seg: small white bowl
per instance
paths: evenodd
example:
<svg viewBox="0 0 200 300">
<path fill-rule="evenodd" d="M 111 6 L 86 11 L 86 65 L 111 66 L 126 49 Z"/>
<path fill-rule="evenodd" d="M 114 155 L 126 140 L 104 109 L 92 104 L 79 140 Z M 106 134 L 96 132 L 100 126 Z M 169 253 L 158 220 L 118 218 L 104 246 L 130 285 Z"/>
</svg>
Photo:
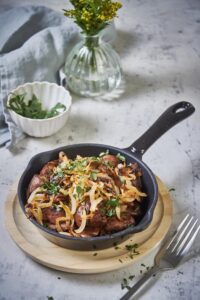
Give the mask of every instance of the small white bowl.
<svg viewBox="0 0 200 300">
<path fill-rule="evenodd" d="M 29 135 L 35 137 L 46 137 L 54 134 L 62 128 L 65 124 L 68 118 L 71 105 L 71 97 L 69 93 L 65 88 L 54 83 L 44 82 L 34 82 L 32 83 L 28 83 L 19 86 L 10 92 L 18 95 L 25 94 L 25 98 L 24 99 L 26 103 L 31 99 L 33 94 L 40 100 L 44 109 L 49 109 L 53 107 L 56 103 L 60 102 L 66 106 L 66 110 L 57 116 L 51 118 L 45 119 L 33 119 L 24 117 L 9 109 L 12 118 L 16 125 L 23 131 Z M 9 94 L 8 99 L 8 104 L 13 94 Z"/>
</svg>

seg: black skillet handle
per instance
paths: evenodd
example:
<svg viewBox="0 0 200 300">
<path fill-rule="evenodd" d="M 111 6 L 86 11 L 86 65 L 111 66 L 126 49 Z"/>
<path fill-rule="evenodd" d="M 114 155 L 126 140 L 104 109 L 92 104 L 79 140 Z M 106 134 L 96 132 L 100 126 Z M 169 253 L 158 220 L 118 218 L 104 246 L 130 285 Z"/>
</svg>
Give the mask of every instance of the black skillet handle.
<svg viewBox="0 0 200 300">
<path fill-rule="evenodd" d="M 154 142 L 158 139 L 166 132 L 171 128 L 178 123 L 191 115 L 195 110 L 194 106 L 191 103 L 182 101 L 175 104 L 169 107 L 155 122 L 148 130 L 131 145 L 128 148 L 124 149 L 130 151 L 141 158 L 143 155 Z"/>
</svg>

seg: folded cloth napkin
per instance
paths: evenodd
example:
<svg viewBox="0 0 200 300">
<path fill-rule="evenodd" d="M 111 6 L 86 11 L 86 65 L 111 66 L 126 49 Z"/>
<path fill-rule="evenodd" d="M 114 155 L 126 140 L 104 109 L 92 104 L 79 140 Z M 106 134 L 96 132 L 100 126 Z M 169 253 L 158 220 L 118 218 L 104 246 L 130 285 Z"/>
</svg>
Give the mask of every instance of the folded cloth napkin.
<svg viewBox="0 0 200 300">
<path fill-rule="evenodd" d="M 9 150 L 14 151 L 18 142 L 25 136 L 20 129 L 15 126 L 6 108 L 7 97 L 10 91 L 19 85 L 28 82 L 39 81 L 60 82 L 59 71 L 65 60 L 67 54 L 74 44 L 78 36 L 78 30 L 72 21 L 63 16 L 63 14 L 41 6 L 25 6 L 21 7 L 1 7 L 0 12 L 0 26 L 1 30 L 0 39 L 0 125 L 0 146 L 6 145 Z"/>
</svg>

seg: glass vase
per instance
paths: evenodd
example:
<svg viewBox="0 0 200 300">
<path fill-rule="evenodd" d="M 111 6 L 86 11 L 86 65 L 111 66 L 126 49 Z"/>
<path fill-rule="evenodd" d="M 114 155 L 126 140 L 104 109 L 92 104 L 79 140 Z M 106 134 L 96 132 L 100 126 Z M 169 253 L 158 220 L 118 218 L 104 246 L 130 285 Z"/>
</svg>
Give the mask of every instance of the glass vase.
<svg viewBox="0 0 200 300">
<path fill-rule="evenodd" d="M 107 44 L 101 37 L 100 33 L 93 36 L 83 35 L 81 40 L 72 50 L 67 57 L 65 65 L 64 70 L 66 77 L 67 86 L 70 90 L 79 95 L 87 97 L 96 97 L 105 95 L 111 92 L 118 87 L 121 81 L 122 77 L 122 72 L 118 55 L 108 42 Z"/>
</svg>

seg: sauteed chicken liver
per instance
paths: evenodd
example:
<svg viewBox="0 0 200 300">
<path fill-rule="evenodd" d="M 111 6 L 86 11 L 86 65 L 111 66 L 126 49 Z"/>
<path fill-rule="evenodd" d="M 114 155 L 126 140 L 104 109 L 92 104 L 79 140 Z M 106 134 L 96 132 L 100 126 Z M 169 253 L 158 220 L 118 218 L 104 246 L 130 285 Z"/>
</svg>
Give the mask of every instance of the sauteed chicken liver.
<svg viewBox="0 0 200 300">
<path fill-rule="evenodd" d="M 142 190 L 142 186 L 141 181 L 142 173 L 137 163 L 126 164 L 126 158 L 119 153 L 116 155 L 112 155 L 107 151 L 96 156 L 84 157 L 77 155 L 75 159 L 69 159 L 65 153 L 61 151 L 57 160 L 53 160 L 44 165 L 39 174 L 34 175 L 29 185 L 27 193 L 27 203 L 25 207 L 27 216 L 34 219 L 41 225 L 65 235 L 79 237 L 89 237 L 100 236 L 121 231 L 132 225 L 136 225 L 144 214 L 143 202 L 145 201 L 146 195 Z"/>
</svg>

